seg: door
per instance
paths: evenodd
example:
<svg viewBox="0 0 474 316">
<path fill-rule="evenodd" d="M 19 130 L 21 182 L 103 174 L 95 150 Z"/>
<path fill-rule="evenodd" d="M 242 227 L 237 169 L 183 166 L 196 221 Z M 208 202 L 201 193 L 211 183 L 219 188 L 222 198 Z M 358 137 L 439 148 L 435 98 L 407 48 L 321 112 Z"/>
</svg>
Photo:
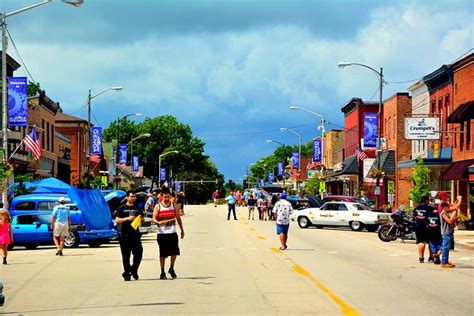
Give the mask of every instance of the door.
<svg viewBox="0 0 474 316">
<path fill-rule="evenodd" d="M 337 214 L 338 220 L 338 225 L 343 226 L 348 226 L 350 221 L 352 217 L 352 212 L 349 212 L 349 210 L 346 204 L 342 203 L 341 202 L 338 206 L 338 210 Z"/>
<path fill-rule="evenodd" d="M 316 218 L 317 222 L 317 224 L 326 225 L 337 225 L 336 220 L 337 222 L 337 216 L 338 204 L 336 203 L 328 202 L 323 205 L 320 210 L 317 214 Z"/>
<path fill-rule="evenodd" d="M 48 243 L 52 242 L 52 233 L 49 229 L 50 225 L 44 221 L 40 220 L 36 215 L 20 215 L 16 216 L 12 224 L 14 239 L 15 243 L 20 244 L 41 244 Z"/>
</svg>

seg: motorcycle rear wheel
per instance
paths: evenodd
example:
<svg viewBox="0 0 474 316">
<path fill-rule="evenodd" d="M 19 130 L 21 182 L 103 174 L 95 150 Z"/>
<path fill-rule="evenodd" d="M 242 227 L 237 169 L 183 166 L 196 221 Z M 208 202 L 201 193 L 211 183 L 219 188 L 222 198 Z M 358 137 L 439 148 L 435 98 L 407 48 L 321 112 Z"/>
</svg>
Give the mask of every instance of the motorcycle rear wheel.
<svg viewBox="0 0 474 316">
<path fill-rule="evenodd" d="M 379 239 L 385 242 L 389 242 L 395 240 L 395 230 L 394 228 L 391 232 L 389 226 L 383 226 L 379 228 L 378 235 Z"/>
</svg>

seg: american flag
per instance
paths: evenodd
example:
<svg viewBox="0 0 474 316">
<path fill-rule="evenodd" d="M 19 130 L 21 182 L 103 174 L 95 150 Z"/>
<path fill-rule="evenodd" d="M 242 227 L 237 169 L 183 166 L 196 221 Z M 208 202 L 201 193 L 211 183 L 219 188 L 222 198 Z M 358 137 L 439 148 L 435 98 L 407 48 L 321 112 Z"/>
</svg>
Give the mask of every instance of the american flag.
<svg viewBox="0 0 474 316">
<path fill-rule="evenodd" d="M 42 155 L 42 150 L 41 143 L 39 139 L 35 128 L 33 127 L 23 140 L 24 143 L 27 148 L 31 151 L 32 151 L 35 161 L 38 161 Z"/>
<path fill-rule="evenodd" d="M 367 158 L 367 156 L 365 152 L 359 147 L 357 147 L 355 151 L 355 153 L 361 161 L 362 160 L 363 160 Z"/>
</svg>

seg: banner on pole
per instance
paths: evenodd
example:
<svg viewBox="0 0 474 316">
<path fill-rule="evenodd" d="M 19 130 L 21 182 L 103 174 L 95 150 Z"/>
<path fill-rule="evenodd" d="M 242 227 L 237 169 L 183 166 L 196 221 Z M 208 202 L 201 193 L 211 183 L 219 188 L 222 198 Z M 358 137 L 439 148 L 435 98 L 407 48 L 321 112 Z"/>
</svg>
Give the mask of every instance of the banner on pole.
<svg viewBox="0 0 474 316">
<path fill-rule="evenodd" d="M 139 170 L 139 157 L 137 156 L 133 156 L 132 159 L 132 171 L 134 172 L 138 172 Z"/>
<path fill-rule="evenodd" d="M 364 113 L 364 132 L 363 147 L 366 148 L 376 148 L 377 146 L 377 134 L 378 118 L 378 114 L 376 113 Z"/>
<path fill-rule="evenodd" d="M 162 181 L 166 180 L 166 170 L 165 168 L 161 168 L 160 173 L 160 180 Z"/>
<path fill-rule="evenodd" d="M 299 152 L 293 152 L 292 159 L 292 168 L 294 169 L 298 169 L 299 165 Z"/>
<path fill-rule="evenodd" d="M 180 181 L 176 181 L 175 186 L 176 191 L 181 191 L 181 182 Z"/>
<path fill-rule="evenodd" d="M 278 162 L 278 176 L 283 177 L 284 175 L 284 167 L 282 162 Z"/>
<path fill-rule="evenodd" d="M 121 165 L 125 165 L 127 161 L 127 145 L 125 144 L 120 144 L 119 147 L 119 164 Z"/>
<path fill-rule="evenodd" d="M 318 138 L 319 139 L 313 139 L 313 150 L 312 161 L 316 163 L 321 163 L 322 157 L 322 140 Z"/>
<path fill-rule="evenodd" d="M 10 77 L 8 80 L 8 106 L 9 122 L 9 126 L 27 126 L 28 124 L 27 120 L 28 116 L 27 91 L 27 77 Z"/>
<path fill-rule="evenodd" d="M 91 130 L 91 141 L 90 154 L 93 155 L 100 155 L 103 153 L 102 144 L 102 128 L 100 127 L 92 127 Z"/>
<path fill-rule="evenodd" d="M 269 173 L 268 176 L 268 181 L 271 185 L 273 182 L 274 174 L 273 173 Z"/>
</svg>

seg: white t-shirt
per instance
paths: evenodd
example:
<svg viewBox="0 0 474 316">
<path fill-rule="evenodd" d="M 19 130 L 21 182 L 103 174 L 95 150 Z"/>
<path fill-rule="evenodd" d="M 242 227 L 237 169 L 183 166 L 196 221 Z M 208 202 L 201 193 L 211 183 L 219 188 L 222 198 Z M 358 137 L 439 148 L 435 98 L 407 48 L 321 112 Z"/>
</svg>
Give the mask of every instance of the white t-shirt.
<svg viewBox="0 0 474 316">
<path fill-rule="evenodd" d="M 281 200 L 277 202 L 273 208 L 273 213 L 276 213 L 276 223 L 280 225 L 288 225 L 289 223 L 289 218 L 293 211 L 291 203 L 284 199 L 281 199 Z"/>
</svg>

